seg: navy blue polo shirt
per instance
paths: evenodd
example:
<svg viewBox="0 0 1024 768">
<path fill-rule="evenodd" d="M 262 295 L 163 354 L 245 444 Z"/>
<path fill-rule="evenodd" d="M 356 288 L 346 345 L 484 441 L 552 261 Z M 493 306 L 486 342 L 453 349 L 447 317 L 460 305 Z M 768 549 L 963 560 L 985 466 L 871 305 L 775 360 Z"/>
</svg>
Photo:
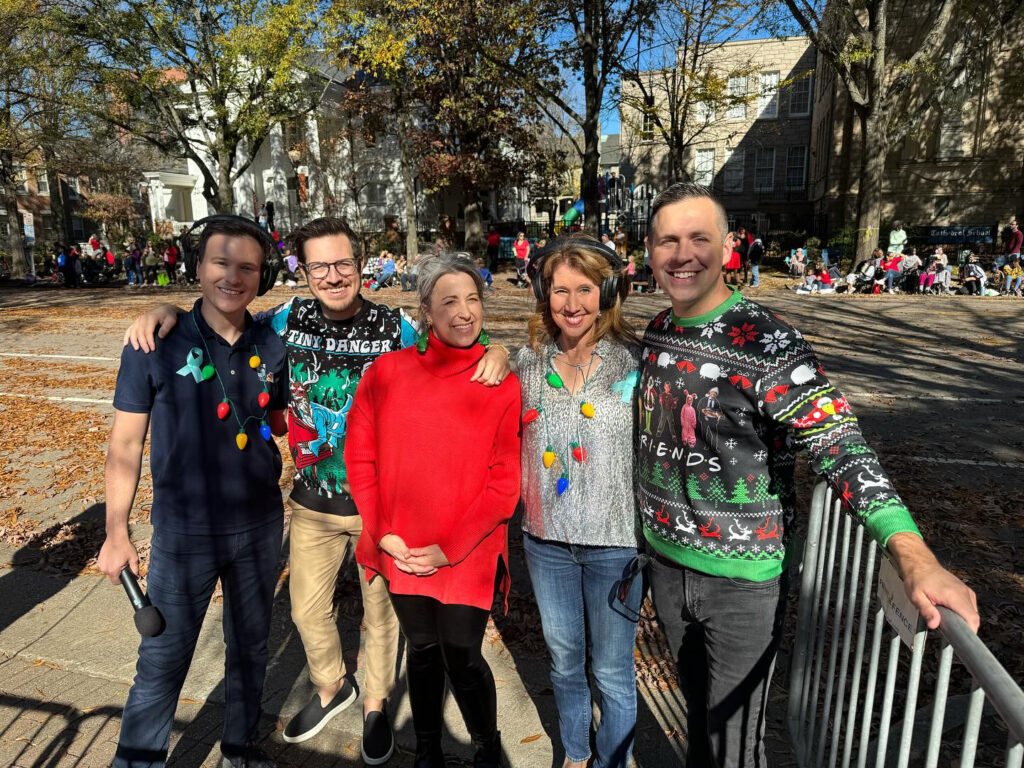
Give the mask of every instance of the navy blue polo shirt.
<svg viewBox="0 0 1024 768">
<path fill-rule="evenodd" d="M 230 534 L 264 525 L 283 515 L 282 495 L 278 484 L 283 462 L 275 441 L 263 439 L 260 429 L 272 410 L 285 409 L 287 401 L 286 347 L 273 329 L 246 316 L 246 329 L 233 346 L 213 331 L 201 316 L 201 298 L 189 313 L 181 316 L 174 332 L 158 342 L 150 355 L 127 346 L 123 349 L 114 400 L 116 410 L 150 414 L 150 456 L 154 495 L 150 521 L 158 528 L 184 534 Z M 222 420 L 216 412 L 226 392 L 236 410 Z M 242 420 L 248 443 L 242 451 L 235 444 L 240 428 L 236 415 Z M 212 362 L 220 376 L 202 380 L 201 368 Z M 261 408 L 257 398 L 265 390 L 271 395 L 267 408 Z M 249 360 L 256 353 L 262 361 L 257 369 L 250 368 Z"/>
</svg>

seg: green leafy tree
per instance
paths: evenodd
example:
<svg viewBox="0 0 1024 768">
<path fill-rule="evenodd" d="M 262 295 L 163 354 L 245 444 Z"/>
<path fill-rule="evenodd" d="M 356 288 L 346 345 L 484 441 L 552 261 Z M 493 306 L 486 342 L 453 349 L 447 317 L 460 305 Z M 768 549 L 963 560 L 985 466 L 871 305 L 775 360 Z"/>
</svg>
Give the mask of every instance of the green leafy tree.
<svg viewBox="0 0 1024 768">
<path fill-rule="evenodd" d="M 509 72 L 504 65 L 523 42 L 523 30 L 509 17 L 496 17 L 490 4 L 466 3 L 455 0 L 370 0 L 358 24 L 345 26 L 337 36 L 351 36 L 356 64 L 374 72 L 394 87 L 396 113 L 403 122 L 403 168 L 414 166 L 423 190 L 430 192 L 448 189 L 463 195 L 467 249 L 480 252 L 484 247 L 482 201 L 490 191 L 524 183 L 529 179 L 539 147 L 537 128 L 541 113 L 525 87 L 531 80 L 522 72 Z"/>
<path fill-rule="evenodd" d="M 638 33 L 658 5 L 654 0 L 515 0 L 511 3 L 485 4 L 488 24 L 519 29 L 521 34 L 515 50 L 498 52 L 481 49 L 480 54 L 503 68 L 505 74 L 529 75 L 528 89 L 538 105 L 560 128 L 564 135 L 572 144 L 582 164 L 580 187 L 587 231 L 597 235 L 599 203 L 598 182 L 600 156 L 601 116 L 608 106 L 606 95 L 617 81 L 623 59 L 637 38 Z M 581 98 L 575 98 L 574 90 L 582 87 Z"/>
<path fill-rule="evenodd" d="M 303 71 L 309 61 L 321 15 L 320 6 L 313 0 L 263 0 L 215 5 L 196 0 L 141 0 L 129 3 L 112 0 L 71 0 L 62 7 L 61 18 L 69 37 L 65 47 L 89 52 L 77 76 L 92 86 L 91 114 L 153 145 L 166 154 L 193 161 L 202 177 L 204 199 L 218 212 L 234 211 L 233 184 L 245 173 L 274 125 L 308 113 L 315 97 L 304 85 Z"/>
</svg>

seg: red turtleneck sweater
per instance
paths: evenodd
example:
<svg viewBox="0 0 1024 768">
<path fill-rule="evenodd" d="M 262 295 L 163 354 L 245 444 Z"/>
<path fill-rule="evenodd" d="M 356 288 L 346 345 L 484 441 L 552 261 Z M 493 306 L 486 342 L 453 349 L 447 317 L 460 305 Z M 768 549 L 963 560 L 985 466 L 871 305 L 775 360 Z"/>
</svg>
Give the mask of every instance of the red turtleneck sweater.
<svg viewBox="0 0 1024 768">
<path fill-rule="evenodd" d="M 499 555 L 507 563 L 507 522 L 514 512 L 520 493 L 520 387 L 514 374 L 492 389 L 469 381 L 485 349 L 479 344 L 467 349 L 448 347 L 431 334 L 427 351 L 421 355 L 415 346 L 379 357 L 362 377 L 348 419 L 345 456 L 350 489 L 364 524 L 355 555 L 370 579 L 377 574 L 384 576 L 392 593 L 429 596 L 447 604 L 460 604 L 489 609 L 493 603 L 494 581 Z M 391 557 L 377 547 L 381 538 L 390 532 L 399 535 L 411 549 L 437 543 L 451 563 L 430 576 L 415 576 L 399 571 Z M 507 571 L 501 589 L 507 592 Z"/>
</svg>

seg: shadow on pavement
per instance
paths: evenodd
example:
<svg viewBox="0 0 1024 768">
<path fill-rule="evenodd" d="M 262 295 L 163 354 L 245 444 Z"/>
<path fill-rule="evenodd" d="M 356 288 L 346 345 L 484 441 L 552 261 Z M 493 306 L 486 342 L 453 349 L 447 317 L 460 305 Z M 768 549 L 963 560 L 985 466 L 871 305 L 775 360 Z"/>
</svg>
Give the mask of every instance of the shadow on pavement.
<svg viewBox="0 0 1024 768">
<path fill-rule="evenodd" d="M 4 596 L 0 603 L 0 633 L 20 618 L 64 589 L 97 553 L 104 537 L 105 515 L 105 503 L 95 503 L 68 521 L 55 524 L 31 535 L 29 542 L 14 553 L 10 571 L 0 578 L 0 593 Z M 46 571 L 49 577 L 45 581 L 26 577 L 29 571 L 34 572 Z"/>
</svg>

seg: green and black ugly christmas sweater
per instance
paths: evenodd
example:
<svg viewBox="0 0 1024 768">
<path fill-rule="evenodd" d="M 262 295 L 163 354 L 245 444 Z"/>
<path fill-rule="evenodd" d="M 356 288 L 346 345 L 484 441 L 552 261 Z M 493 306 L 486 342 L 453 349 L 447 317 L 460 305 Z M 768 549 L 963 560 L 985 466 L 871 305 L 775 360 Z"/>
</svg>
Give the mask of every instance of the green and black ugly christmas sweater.
<svg viewBox="0 0 1024 768">
<path fill-rule="evenodd" d="M 681 320 L 667 310 L 656 316 L 645 331 L 641 361 L 642 375 L 637 395 L 639 421 L 636 465 L 638 495 L 645 537 L 656 553 L 677 563 L 708 574 L 757 581 L 772 579 L 784 570 L 794 511 L 794 468 L 797 450 L 807 450 L 814 471 L 825 476 L 840 497 L 863 519 L 869 533 L 884 546 L 893 533 L 918 531 L 913 520 L 864 438 L 847 401 L 828 380 L 813 351 L 800 333 L 767 309 L 733 291 L 729 299 L 705 315 Z"/>
</svg>

